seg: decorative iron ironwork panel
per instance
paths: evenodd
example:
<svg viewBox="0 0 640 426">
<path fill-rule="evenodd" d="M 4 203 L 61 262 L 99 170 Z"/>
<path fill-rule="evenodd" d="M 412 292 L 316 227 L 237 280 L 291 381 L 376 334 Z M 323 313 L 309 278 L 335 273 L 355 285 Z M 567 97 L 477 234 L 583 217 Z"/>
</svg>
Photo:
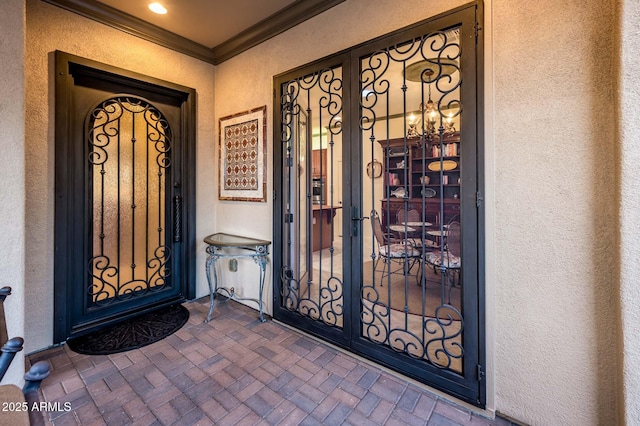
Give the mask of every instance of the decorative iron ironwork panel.
<svg viewBox="0 0 640 426">
<path fill-rule="evenodd" d="M 88 117 L 86 135 L 89 149 L 87 158 L 91 180 L 89 199 L 93 218 L 89 232 L 92 237 L 92 255 L 88 263 L 89 282 L 86 291 L 90 306 L 98 307 L 163 289 L 169 284 L 171 250 L 167 241 L 165 221 L 167 217 L 166 175 L 171 165 L 171 132 L 168 122 L 156 108 L 144 100 L 131 96 L 108 99 L 95 108 Z"/>
<path fill-rule="evenodd" d="M 464 136 L 457 130 L 462 112 L 461 93 L 461 54 L 458 27 L 444 32 L 437 32 L 377 52 L 361 60 L 360 89 L 362 94 L 360 126 L 363 143 L 363 165 L 382 159 L 383 171 L 381 179 L 374 174 L 363 175 L 364 208 L 369 210 L 371 222 L 363 237 L 363 284 L 361 290 L 361 335 L 372 342 L 386 346 L 410 358 L 420 360 L 436 367 L 462 373 L 464 319 L 462 315 L 462 289 L 460 237 L 460 146 Z"/>
<path fill-rule="evenodd" d="M 341 225 L 342 221 L 342 186 L 341 182 L 342 146 L 342 69 L 338 67 L 319 71 L 283 84 L 280 102 L 282 116 L 281 139 L 283 150 L 284 192 L 283 196 L 284 222 L 284 236 L 281 303 L 284 308 L 332 327 L 342 328 L 344 323 Z"/>
</svg>

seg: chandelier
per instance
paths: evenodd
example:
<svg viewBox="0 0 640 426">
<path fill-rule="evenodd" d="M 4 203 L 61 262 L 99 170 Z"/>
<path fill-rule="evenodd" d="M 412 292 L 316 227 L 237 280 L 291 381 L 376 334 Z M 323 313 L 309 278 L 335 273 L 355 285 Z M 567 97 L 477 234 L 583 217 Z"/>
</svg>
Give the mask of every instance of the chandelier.
<svg viewBox="0 0 640 426">
<path fill-rule="evenodd" d="M 437 118 L 441 114 L 439 109 L 433 101 L 431 95 L 431 84 L 443 75 L 449 75 L 456 71 L 457 67 L 454 61 L 439 59 L 430 59 L 422 61 L 416 62 L 407 66 L 405 73 L 406 80 L 427 83 L 428 85 L 428 102 L 419 104 L 419 113 L 417 118 L 415 113 L 411 113 L 407 119 L 407 137 L 411 138 L 423 136 L 428 143 L 432 142 L 437 134 L 436 127 Z M 456 130 L 454 125 L 452 116 L 443 117 L 442 124 L 445 134 L 453 134 Z"/>
</svg>

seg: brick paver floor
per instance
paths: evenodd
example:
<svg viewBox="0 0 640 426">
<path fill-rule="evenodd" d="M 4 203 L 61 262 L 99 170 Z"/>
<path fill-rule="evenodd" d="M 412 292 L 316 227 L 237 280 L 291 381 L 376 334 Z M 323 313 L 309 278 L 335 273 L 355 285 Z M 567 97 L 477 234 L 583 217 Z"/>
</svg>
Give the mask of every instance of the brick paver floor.
<svg viewBox="0 0 640 426">
<path fill-rule="evenodd" d="M 218 304 L 211 323 L 203 323 L 208 309 L 208 298 L 185 304 L 191 314 L 188 322 L 181 330 L 159 342 L 137 350 L 106 356 L 90 356 L 73 353 L 66 345 L 31 355 L 30 362 L 48 359 L 52 367 L 51 375 L 42 384 L 42 398 L 48 402 L 70 403 L 70 411 L 52 411 L 45 414 L 47 423 L 57 425 L 256 425 L 460 425 L 511 425 L 504 419 L 489 420 L 451 403 L 407 381 L 271 321 L 259 323 L 256 311 L 235 302 Z"/>
</svg>

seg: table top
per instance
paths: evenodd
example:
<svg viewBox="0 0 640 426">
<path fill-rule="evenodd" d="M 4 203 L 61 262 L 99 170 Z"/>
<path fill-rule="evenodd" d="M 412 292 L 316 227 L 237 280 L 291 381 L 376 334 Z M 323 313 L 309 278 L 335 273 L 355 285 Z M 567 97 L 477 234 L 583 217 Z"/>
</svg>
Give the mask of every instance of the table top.
<svg viewBox="0 0 640 426">
<path fill-rule="evenodd" d="M 414 232 L 417 230 L 409 226 L 401 225 L 389 225 L 389 229 L 393 231 L 400 232 Z"/>
<path fill-rule="evenodd" d="M 333 210 L 342 209 L 342 206 L 340 205 L 322 205 L 314 204 L 312 205 L 312 209 L 313 211 L 324 210 Z"/>
<path fill-rule="evenodd" d="M 250 237 L 241 236 L 223 233 L 215 233 L 204 238 L 204 242 L 212 246 L 225 247 L 235 247 L 258 246 L 263 246 L 270 245 L 271 241 L 252 238 Z"/>
<path fill-rule="evenodd" d="M 410 227 L 421 228 L 424 226 L 425 227 L 429 227 L 433 225 L 433 223 L 424 221 L 426 222 L 406 222 L 406 225 Z M 403 222 L 398 223 L 401 225 L 405 225 L 405 223 Z"/>
</svg>

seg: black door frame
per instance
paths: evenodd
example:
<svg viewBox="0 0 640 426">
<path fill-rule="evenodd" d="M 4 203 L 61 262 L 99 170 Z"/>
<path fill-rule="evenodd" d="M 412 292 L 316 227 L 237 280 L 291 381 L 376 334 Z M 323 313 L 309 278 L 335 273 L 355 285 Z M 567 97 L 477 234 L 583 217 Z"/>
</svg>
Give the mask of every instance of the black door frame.
<svg viewBox="0 0 640 426">
<path fill-rule="evenodd" d="M 144 311 L 195 298 L 195 260 L 196 256 L 195 229 L 195 130 L 196 95 L 194 89 L 158 79 L 59 51 L 54 53 L 55 67 L 55 191 L 54 251 L 54 343 L 62 342 L 72 335 L 80 335 L 95 327 L 97 323 L 91 320 L 74 328 L 72 321 L 71 311 L 74 301 L 72 291 L 74 279 L 85 270 L 84 256 L 73 255 L 86 252 L 85 248 L 77 248 L 77 241 L 84 239 L 83 210 L 76 207 L 84 204 L 77 191 L 68 191 L 85 171 L 77 166 L 77 150 L 72 149 L 74 141 L 83 139 L 84 123 L 79 123 L 71 112 L 74 101 L 74 80 L 85 78 L 98 79 L 110 85 L 118 85 L 123 88 L 122 92 L 146 98 L 145 94 L 150 93 L 159 98 L 171 99 L 180 107 L 181 137 L 180 156 L 182 162 L 179 173 L 180 186 L 174 186 L 170 179 L 166 184 L 167 190 L 181 197 L 181 202 L 171 210 L 167 223 L 178 224 L 182 239 L 178 245 L 179 271 L 172 271 L 177 289 L 172 294 L 149 298 L 142 307 L 127 306 L 123 311 L 107 315 L 99 320 L 99 326 L 104 326 L 136 315 Z M 177 230 L 171 229 L 172 234 Z"/>
<path fill-rule="evenodd" d="M 466 283 L 477 283 L 477 288 L 466 286 L 463 293 L 464 321 L 463 346 L 465 352 L 462 375 L 430 365 L 425 365 L 424 369 L 416 370 L 410 359 L 399 359 L 393 349 L 382 345 L 377 345 L 360 335 L 360 312 L 352 308 L 351 315 L 352 334 L 351 349 L 365 357 L 385 365 L 408 376 L 483 408 L 486 403 L 485 365 L 484 290 L 483 250 L 484 244 L 484 206 L 480 201 L 484 192 L 484 169 L 481 155 L 484 151 L 482 101 L 483 97 L 482 72 L 482 39 L 478 32 L 478 23 L 482 21 L 482 3 L 478 2 L 463 6 L 403 29 L 378 38 L 352 49 L 352 81 L 359 81 L 359 63 L 361 58 L 418 37 L 446 28 L 461 26 L 461 33 L 466 36 L 460 40 L 462 62 L 474 57 L 475 67 L 462 67 L 463 94 L 462 103 L 464 111 L 461 132 L 467 140 L 477 142 L 461 144 L 462 158 L 475 159 L 473 178 L 475 182 L 475 188 L 468 184 L 461 187 L 462 229 L 475 230 L 471 235 L 467 230 L 463 234 L 463 272 Z M 353 126 L 349 129 L 354 150 L 351 158 L 352 164 L 362 164 L 364 142 L 362 138 L 362 131 L 359 126 Z M 352 186 L 352 200 L 362 200 L 362 174 L 359 167 L 352 167 L 352 181 L 361 183 Z M 363 283 L 362 268 L 352 268 L 352 283 Z M 362 252 L 362 238 L 354 240 L 352 258 Z M 359 102 L 351 102 L 352 116 L 358 118 L 360 111 Z M 352 299 L 359 300 L 360 285 L 352 285 Z M 358 99 L 360 87 L 352 87 L 351 99 Z"/>
<path fill-rule="evenodd" d="M 277 141 L 281 141 L 282 131 L 280 125 L 275 123 L 282 123 L 282 107 L 280 98 L 282 85 L 295 78 L 302 77 L 320 70 L 341 67 L 343 79 L 342 94 L 349 93 L 350 83 L 347 78 L 351 56 L 347 53 L 339 53 L 292 70 L 274 77 L 274 126 L 273 132 L 274 148 L 274 232 L 273 236 L 274 244 L 274 251 L 273 262 L 274 277 L 279 277 L 283 266 L 281 253 L 284 247 L 282 218 L 284 217 L 282 188 L 284 188 L 283 175 L 283 159 L 285 154 L 283 144 Z M 323 324 L 283 308 L 279 296 L 283 293 L 280 279 L 274 279 L 273 306 L 274 317 L 289 323 L 338 346 L 348 348 L 351 340 L 349 328 L 328 327 Z M 343 139 L 342 150 L 343 158 L 349 158 L 350 144 L 345 142 L 349 136 L 343 131 Z M 343 212 L 351 212 L 351 200 L 347 197 L 343 197 Z M 350 235 L 346 226 L 350 225 L 347 214 L 343 213 L 343 235 Z M 350 109 L 342 107 L 343 122 L 350 122 Z M 343 173 L 343 188 L 347 188 L 350 183 L 350 177 L 348 173 Z M 343 252 L 350 250 L 350 240 L 346 237 L 343 241 Z M 343 292 L 343 304 L 351 303 L 351 295 L 347 292 Z M 343 260 L 344 264 L 343 270 L 349 270 L 351 261 L 347 255 Z"/>
<path fill-rule="evenodd" d="M 351 172 L 342 174 L 344 188 L 353 188 L 349 198 L 345 196 L 343 228 L 344 241 L 351 251 L 344 250 L 346 263 L 351 264 L 362 256 L 362 238 L 349 238 L 353 224 L 350 218 L 353 207 L 361 208 L 362 171 L 360 166 L 362 155 L 361 131 L 358 125 L 351 125 L 359 116 L 359 85 L 352 83 L 359 81 L 359 60 L 369 52 L 409 40 L 440 29 L 463 25 L 466 39 L 461 40 L 462 56 L 475 58 L 475 67 L 465 67 L 462 77 L 465 82 L 474 81 L 466 87 L 468 99 L 474 99 L 465 107 L 466 120 L 461 130 L 470 140 L 475 137 L 476 144 L 465 155 L 469 158 L 475 158 L 475 188 L 469 188 L 462 196 L 461 202 L 469 209 L 473 207 L 475 211 L 463 218 L 463 228 L 476 230 L 470 238 L 474 244 L 466 244 L 465 261 L 472 276 L 466 275 L 468 282 L 477 282 L 477 288 L 464 293 L 463 305 L 471 308 L 465 309 L 465 359 L 462 376 L 427 365 L 425 371 L 417 371 L 410 362 L 399 361 L 392 349 L 374 345 L 360 338 L 360 311 L 348 300 L 355 301 L 360 299 L 361 268 L 344 268 L 352 271 L 351 279 L 352 287 L 344 286 L 345 325 L 343 330 L 330 328 L 282 308 L 281 303 L 282 286 L 280 274 L 283 264 L 281 256 L 274 256 L 274 273 L 273 310 L 275 318 L 443 391 L 474 405 L 484 408 L 486 404 L 486 385 L 485 368 L 486 362 L 485 307 L 484 232 L 485 212 L 482 197 L 484 191 L 483 40 L 480 24 L 483 20 L 483 3 L 479 0 L 369 41 L 274 77 L 274 251 L 279 254 L 285 243 L 282 238 L 284 212 L 282 205 L 283 147 L 281 143 L 281 106 L 279 97 L 281 85 L 292 77 L 312 73 L 332 63 L 343 63 L 343 115 L 343 146 L 350 145 L 343 158 L 350 158 L 352 163 Z"/>
</svg>

